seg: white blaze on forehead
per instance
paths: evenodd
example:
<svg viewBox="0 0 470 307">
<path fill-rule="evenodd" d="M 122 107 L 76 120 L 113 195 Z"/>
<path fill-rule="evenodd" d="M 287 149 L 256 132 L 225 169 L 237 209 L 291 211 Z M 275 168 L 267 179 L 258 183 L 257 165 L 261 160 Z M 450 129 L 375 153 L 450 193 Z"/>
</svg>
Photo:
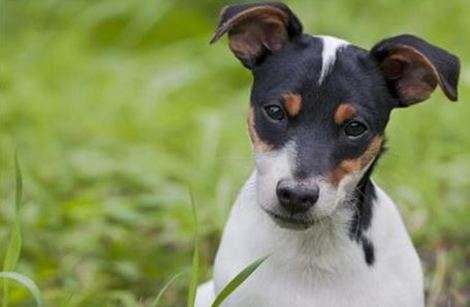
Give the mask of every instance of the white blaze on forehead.
<svg viewBox="0 0 470 307">
<path fill-rule="evenodd" d="M 320 76 L 318 84 L 321 84 L 325 78 L 330 72 L 331 69 L 334 65 L 336 61 L 337 53 L 340 48 L 349 44 L 349 43 L 343 40 L 334 37 L 328 36 L 318 36 L 322 41 L 322 67 Z"/>
</svg>

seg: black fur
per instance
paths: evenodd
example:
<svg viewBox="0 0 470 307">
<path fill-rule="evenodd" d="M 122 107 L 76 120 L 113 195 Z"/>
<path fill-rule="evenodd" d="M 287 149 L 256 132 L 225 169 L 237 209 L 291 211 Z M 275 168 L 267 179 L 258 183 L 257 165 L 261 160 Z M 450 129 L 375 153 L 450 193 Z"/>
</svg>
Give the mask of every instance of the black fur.
<svg viewBox="0 0 470 307">
<path fill-rule="evenodd" d="M 349 232 L 350 238 L 359 242 L 363 236 L 363 232 L 367 230 L 370 226 L 372 218 L 373 210 L 373 204 L 376 197 L 376 192 L 374 187 L 370 179 L 370 173 L 373 171 L 368 171 L 368 173 L 361 180 L 361 181 L 356 188 L 356 195 L 354 204 L 353 204 L 356 208 L 355 213 L 351 222 Z"/>
<path fill-rule="evenodd" d="M 350 224 L 349 233 L 350 238 L 358 242 L 360 241 L 363 236 L 363 232 L 367 230 L 370 226 L 372 218 L 374 201 L 377 195 L 373 184 L 370 178 L 381 156 L 386 152 L 385 139 L 381 150 L 371 165 L 358 184 L 355 190 L 354 200 L 353 204 L 356 208 L 353 218 Z"/>
<path fill-rule="evenodd" d="M 374 264 L 375 258 L 375 253 L 373 244 L 367 238 L 363 237 L 362 236 L 361 241 L 362 247 L 364 252 L 365 260 L 366 263 L 370 266 L 371 266 Z"/>
<path fill-rule="evenodd" d="M 254 80 L 251 98 L 251 103 L 255 112 L 255 129 L 262 140 L 276 148 L 282 147 L 289 141 L 293 141 L 297 144 L 298 152 L 296 174 L 299 179 L 315 175 L 326 175 L 346 159 L 353 159 L 362 155 L 374 137 L 383 134 L 391 111 L 396 103 L 389 93 L 376 63 L 365 50 L 354 46 L 347 46 L 339 51 L 334 68 L 321 85 L 318 84 L 322 63 L 321 53 L 322 47 L 322 39 L 304 34 L 284 47 L 279 53 L 270 56 L 261 64 L 253 69 Z M 302 109 L 297 117 L 277 123 L 267 120 L 264 111 L 265 106 L 271 104 L 282 105 L 282 93 L 293 92 L 302 96 Z M 355 140 L 350 140 L 344 133 L 344 125 L 337 125 L 334 121 L 335 110 L 343 103 L 351 103 L 357 110 L 356 117 L 365 123 L 369 129 L 366 134 Z"/>
</svg>

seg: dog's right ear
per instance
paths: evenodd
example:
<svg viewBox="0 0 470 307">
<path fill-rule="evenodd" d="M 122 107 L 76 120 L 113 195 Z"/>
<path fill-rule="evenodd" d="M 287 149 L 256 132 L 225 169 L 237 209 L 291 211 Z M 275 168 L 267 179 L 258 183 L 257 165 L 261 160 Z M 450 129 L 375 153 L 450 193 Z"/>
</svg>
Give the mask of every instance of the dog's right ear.
<svg viewBox="0 0 470 307">
<path fill-rule="evenodd" d="M 288 41 L 302 33 L 302 25 L 298 19 L 287 6 L 281 3 L 273 2 L 268 3 L 246 4 L 228 6 L 222 9 L 220 16 L 220 20 L 211 42 L 213 43 L 220 39 L 224 34 L 228 32 L 229 42 L 229 46 L 233 53 L 242 63 L 246 67 L 251 69 L 262 61 L 266 55 L 279 51 Z"/>
</svg>

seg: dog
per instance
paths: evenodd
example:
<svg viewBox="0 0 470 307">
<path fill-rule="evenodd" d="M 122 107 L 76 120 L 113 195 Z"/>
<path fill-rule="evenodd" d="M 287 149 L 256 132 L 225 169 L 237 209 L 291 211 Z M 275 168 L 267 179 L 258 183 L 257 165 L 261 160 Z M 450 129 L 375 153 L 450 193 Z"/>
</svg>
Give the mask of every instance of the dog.
<svg viewBox="0 0 470 307">
<path fill-rule="evenodd" d="M 460 65 L 458 57 L 415 36 L 402 35 L 382 40 L 369 51 L 337 38 L 304 34 L 301 22 L 285 4 L 271 2 L 228 6 L 223 9 L 212 43 L 227 34 L 231 51 L 253 75 L 248 124 L 255 160 L 255 169 L 241 191 L 231 211 L 216 257 L 212 280 L 199 286 L 195 306 L 208 307 L 226 284 L 253 261 L 268 256 L 267 260 L 238 288 L 228 297 L 223 306 L 282 306 L 294 307 L 317 306 L 368 306 L 391 307 L 424 306 L 423 274 L 419 258 L 395 204 L 371 179 L 373 169 L 384 150 L 384 132 L 392 110 L 407 107 L 428 99 L 438 85 L 449 100 L 456 101 Z"/>
</svg>

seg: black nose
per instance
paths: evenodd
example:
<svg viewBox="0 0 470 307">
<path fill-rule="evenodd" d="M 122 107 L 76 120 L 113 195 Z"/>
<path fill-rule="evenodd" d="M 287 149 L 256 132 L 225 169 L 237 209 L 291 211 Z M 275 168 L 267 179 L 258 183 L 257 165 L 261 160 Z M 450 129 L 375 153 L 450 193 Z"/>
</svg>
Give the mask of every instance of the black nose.
<svg viewBox="0 0 470 307">
<path fill-rule="evenodd" d="M 304 213 L 310 209 L 314 205 L 318 199 L 319 195 L 319 187 L 315 184 L 306 186 L 308 185 L 301 184 L 293 180 L 280 180 L 277 185 L 276 192 L 280 205 L 291 214 L 300 213 Z"/>
</svg>

